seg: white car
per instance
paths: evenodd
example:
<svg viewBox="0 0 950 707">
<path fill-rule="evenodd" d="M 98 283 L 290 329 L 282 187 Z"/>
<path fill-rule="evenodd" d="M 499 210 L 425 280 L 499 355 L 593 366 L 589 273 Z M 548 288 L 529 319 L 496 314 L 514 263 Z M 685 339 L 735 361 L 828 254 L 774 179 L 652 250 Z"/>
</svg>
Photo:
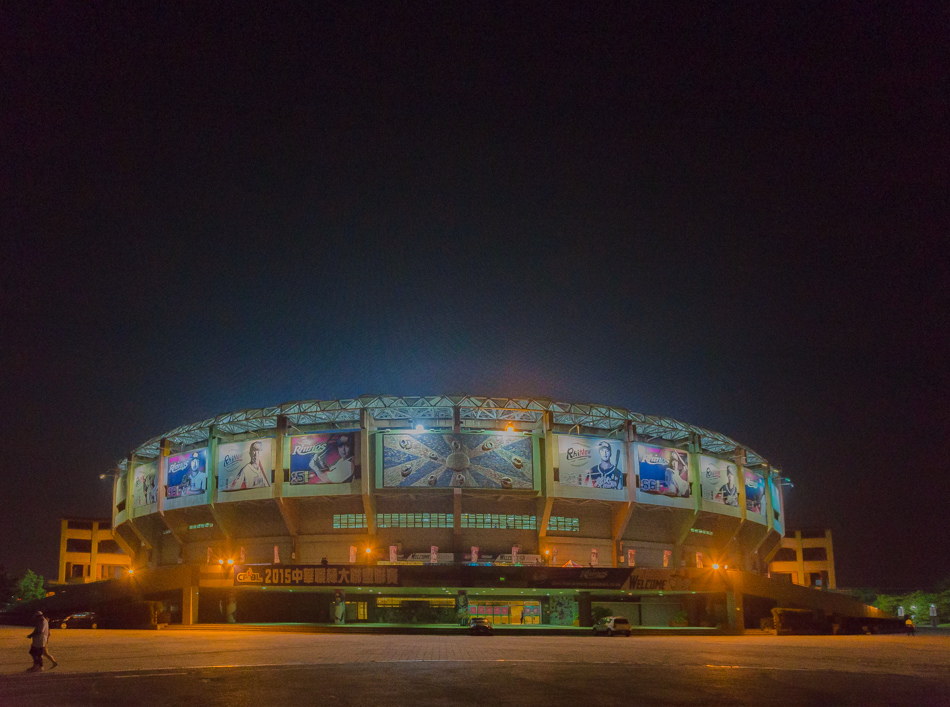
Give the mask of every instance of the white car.
<svg viewBox="0 0 950 707">
<path fill-rule="evenodd" d="M 609 616 L 601 619 L 593 626 L 593 631 L 595 635 L 601 635 L 612 636 L 616 634 L 622 634 L 629 637 L 631 634 L 631 625 L 626 617 Z"/>
</svg>

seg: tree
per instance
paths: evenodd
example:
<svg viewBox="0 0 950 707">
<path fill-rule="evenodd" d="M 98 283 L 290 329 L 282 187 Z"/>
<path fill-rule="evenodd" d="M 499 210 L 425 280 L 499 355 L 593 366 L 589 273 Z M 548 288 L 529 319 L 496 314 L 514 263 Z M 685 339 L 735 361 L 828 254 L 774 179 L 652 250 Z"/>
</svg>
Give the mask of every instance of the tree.
<svg viewBox="0 0 950 707">
<path fill-rule="evenodd" d="M 46 591 L 44 587 L 44 577 L 34 574 L 31 570 L 27 570 L 25 574 L 21 579 L 17 581 L 14 595 L 17 601 L 27 602 L 39 599 L 46 596 Z"/>
</svg>

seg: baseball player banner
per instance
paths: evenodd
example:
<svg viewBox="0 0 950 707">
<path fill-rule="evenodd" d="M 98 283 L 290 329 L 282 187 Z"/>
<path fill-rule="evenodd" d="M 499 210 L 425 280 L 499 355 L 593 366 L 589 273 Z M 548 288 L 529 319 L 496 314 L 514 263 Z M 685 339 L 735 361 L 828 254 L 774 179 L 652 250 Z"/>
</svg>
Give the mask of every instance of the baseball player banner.
<svg viewBox="0 0 950 707">
<path fill-rule="evenodd" d="M 739 490 L 736 465 L 733 461 L 725 460 L 703 455 L 700 459 L 700 472 L 702 495 L 704 501 L 718 503 L 739 509 Z"/>
<path fill-rule="evenodd" d="M 290 472 L 290 485 L 323 484 L 339 484 L 352 482 L 361 478 L 360 455 L 359 451 L 360 435 L 356 432 L 315 433 L 291 438 Z"/>
<path fill-rule="evenodd" d="M 577 486 L 622 491 L 624 487 L 624 444 L 619 440 L 611 439 L 558 435 L 558 480 L 562 485 Z"/>
<path fill-rule="evenodd" d="M 383 487 L 451 488 L 455 487 L 501 489 L 534 489 L 533 441 L 531 436 L 518 434 L 454 433 L 421 433 L 387 434 L 383 435 Z"/>
<path fill-rule="evenodd" d="M 186 507 L 206 502 L 207 486 L 207 447 L 173 456 L 169 456 L 166 461 L 167 467 L 166 476 L 165 499 L 164 505 L 166 509 Z"/>
<path fill-rule="evenodd" d="M 248 495 L 240 492 L 248 490 L 269 488 L 272 482 L 275 465 L 273 439 L 257 439 L 219 445 L 217 452 L 218 485 L 217 498 L 219 502 L 239 500 Z"/>
<path fill-rule="evenodd" d="M 151 504 L 157 503 L 157 465 L 156 461 L 136 466 L 134 470 L 133 483 L 133 508 L 141 507 Z"/>
<path fill-rule="evenodd" d="M 746 502 L 747 516 L 750 520 L 754 520 L 764 523 L 766 522 L 767 503 L 765 478 L 761 475 L 753 471 L 743 468 L 746 497 Z"/>
<path fill-rule="evenodd" d="M 637 443 L 635 447 L 635 457 L 637 461 L 637 475 L 639 479 L 637 498 L 638 502 L 684 508 L 694 508 L 689 472 L 689 454 L 685 450 Z"/>
</svg>

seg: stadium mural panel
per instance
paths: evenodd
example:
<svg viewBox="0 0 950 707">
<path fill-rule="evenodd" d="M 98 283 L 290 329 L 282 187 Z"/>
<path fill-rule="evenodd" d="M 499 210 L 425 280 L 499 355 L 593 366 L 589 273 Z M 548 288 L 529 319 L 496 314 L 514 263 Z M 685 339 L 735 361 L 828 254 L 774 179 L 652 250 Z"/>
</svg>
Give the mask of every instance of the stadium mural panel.
<svg viewBox="0 0 950 707">
<path fill-rule="evenodd" d="M 624 444 L 615 439 L 584 437 L 565 435 L 557 435 L 558 445 L 558 475 L 555 480 L 564 485 L 622 491 L 625 486 L 625 463 Z"/>
<path fill-rule="evenodd" d="M 217 452 L 217 475 L 218 481 L 217 502 L 225 502 L 269 496 L 275 467 L 273 439 L 263 438 L 219 445 Z"/>
<path fill-rule="evenodd" d="M 360 463 L 360 433 L 353 431 L 341 431 L 330 433 L 315 433 L 292 437 L 290 447 L 290 486 L 300 486 L 349 483 L 360 479 L 362 471 Z"/>
<path fill-rule="evenodd" d="M 772 511 L 772 526 L 780 535 L 784 535 L 784 512 L 780 487 L 770 475 L 769 482 L 769 487 Z"/>
<path fill-rule="evenodd" d="M 745 487 L 747 518 L 756 522 L 766 523 L 767 503 L 765 477 L 752 470 L 743 469 L 745 483 Z"/>
<path fill-rule="evenodd" d="M 422 432 L 418 433 L 391 433 L 382 435 L 382 487 L 449 488 L 454 487 L 500 489 L 533 489 L 535 485 L 535 469 L 534 440 L 530 435 L 498 433 L 459 433 Z"/>
<path fill-rule="evenodd" d="M 157 503 L 157 464 L 155 461 L 135 466 L 133 480 L 133 508 L 138 508 Z"/>
<path fill-rule="evenodd" d="M 639 485 L 637 489 L 637 502 L 691 509 L 695 507 L 689 475 L 689 453 L 680 449 L 637 443 L 635 449 Z"/>
<path fill-rule="evenodd" d="M 702 496 L 704 502 L 723 505 L 727 508 L 719 511 L 732 515 L 742 515 L 739 509 L 740 497 L 739 483 L 737 475 L 737 467 L 734 462 L 709 456 L 700 455 L 700 472 Z M 725 509 L 736 509 L 731 511 Z"/>
<path fill-rule="evenodd" d="M 206 447 L 188 452 L 168 457 L 166 461 L 167 465 L 164 508 L 169 509 L 180 508 L 207 503 L 207 467 L 208 451 Z"/>
</svg>

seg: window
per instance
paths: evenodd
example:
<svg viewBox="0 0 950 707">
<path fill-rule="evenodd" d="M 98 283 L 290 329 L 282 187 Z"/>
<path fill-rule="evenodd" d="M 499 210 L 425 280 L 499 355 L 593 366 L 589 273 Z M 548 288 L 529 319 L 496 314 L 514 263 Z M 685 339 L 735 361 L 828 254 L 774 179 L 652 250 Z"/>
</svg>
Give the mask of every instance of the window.
<svg viewBox="0 0 950 707">
<path fill-rule="evenodd" d="M 122 554 L 122 551 L 116 540 L 105 540 L 98 542 L 97 552 L 101 553 Z"/>
<path fill-rule="evenodd" d="M 333 514 L 333 529 L 355 529 L 366 528 L 366 519 L 365 514 Z"/>
<path fill-rule="evenodd" d="M 66 549 L 67 552 L 85 553 L 91 553 L 92 549 L 92 545 L 91 540 L 87 540 L 71 538 L 67 538 Z"/>
<path fill-rule="evenodd" d="M 781 547 L 776 553 L 772 559 L 773 562 L 793 562 L 797 561 L 797 555 L 794 548 L 786 547 Z"/>
<path fill-rule="evenodd" d="M 579 519 L 577 518 L 550 516 L 547 530 L 551 531 L 574 532 L 579 532 Z"/>
<path fill-rule="evenodd" d="M 502 529 L 537 530 L 537 521 L 536 516 L 528 515 L 473 514 L 462 513 L 460 520 L 461 528 L 478 529 Z"/>
<path fill-rule="evenodd" d="M 378 528 L 453 528 L 454 515 L 450 513 L 420 513 L 398 514 L 380 513 L 376 515 L 377 524 Z"/>
<path fill-rule="evenodd" d="M 803 561 L 827 561 L 827 552 L 825 547 L 816 547 L 814 548 L 803 548 Z"/>
</svg>

